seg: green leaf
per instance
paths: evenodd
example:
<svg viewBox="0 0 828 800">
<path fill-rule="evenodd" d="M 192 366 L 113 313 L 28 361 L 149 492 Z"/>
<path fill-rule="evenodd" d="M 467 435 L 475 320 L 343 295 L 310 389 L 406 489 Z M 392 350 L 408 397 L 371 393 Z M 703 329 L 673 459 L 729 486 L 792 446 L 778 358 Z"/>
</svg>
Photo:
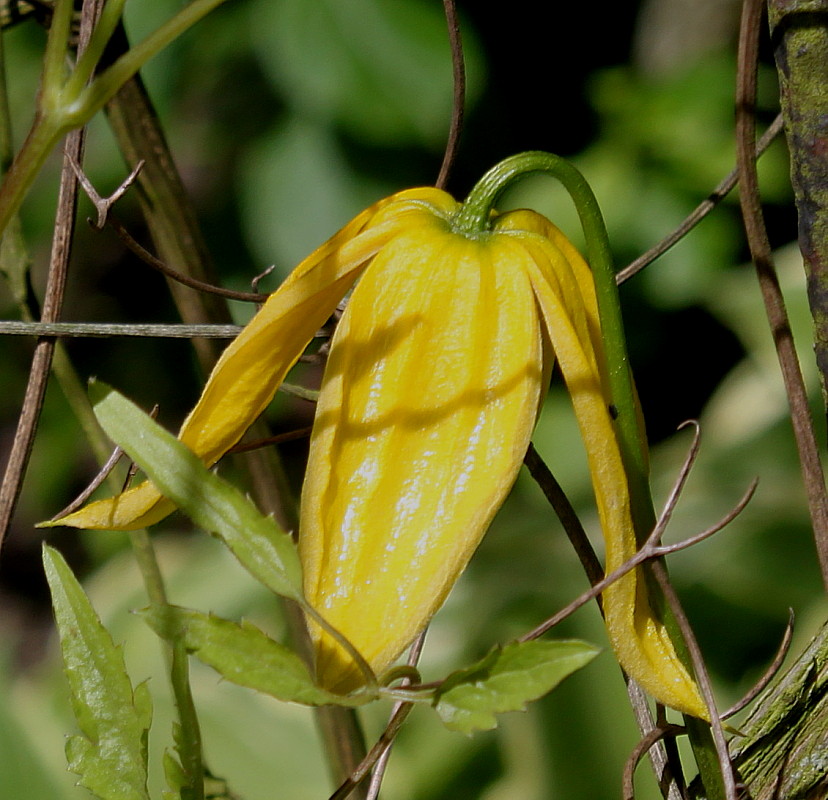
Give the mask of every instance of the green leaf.
<svg viewBox="0 0 828 800">
<path fill-rule="evenodd" d="M 447 728 L 469 734 L 477 730 L 490 730 L 498 725 L 494 714 L 525 709 L 526 704 L 546 694 L 573 672 L 589 663 L 599 652 L 597 648 L 585 642 L 574 640 L 545 641 L 535 640 L 495 648 L 480 662 L 450 675 L 435 693 L 434 706 Z"/>
<path fill-rule="evenodd" d="M 81 733 L 68 739 L 66 750 L 70 769 L 81 776 L 80 783 L 102 800 L 147 800 L 147 737 L 152 715 L 150 697 L 145 683 L 133 688 L 125 667 L 122 652 L 104 628 L 80 585 L 59 553 L 45 546 L 43 556 L 45 571 L 50 586 L 55 616 L 60 637 L 65 673 L 69 683 L 74 713 Z"/>
<path fill-rule="evenodd" d="M 262 63 L 291 106 L 301 116 L 327 123 L 338 123 L 369 142 L 442 144 L 451 108 L 452 83 L 449 48 L 444 19 L 438 5 L 407 0 L 317 0 L 309 5 L 305 0 L 282 0 L 278 3 L 259 2 L 256 11 L 258 38 L 258 50 Z M 470 32 L 465 32 L 471 59 L 473 47 Z M 468 69 L 473 78 L 481 73 L 476 69 Z"/>
<path fill-rule="evenodd" d="M 208 470 L 195 454 L 128 400 L 103 383 L 92 382 L 89 389 L 96 415 L 106 432 L 139 466 L 160 491 L 180 508 L 198 525 L 221 539 L 245 568 L 259 581 L 276 593 L 303 603 L 301 568 L 295 546 L 289 535 L 281 529 L 272 517 L 262 515 L 241 492 Z"/>
<path fill-rule="evenodd" d="M 333 694 L 317 687 L 314 683 L 304 662 L 294 651 L 270 638 L 258 628 L 247 622 L 238 623 L 196 611 L 173 606 L 162 608 L 150 608 L 140 612 L 147 623 L 162 637 L 170 640 L 183 639 L 187 650 L 231 682 L 269 695 L 281 700 L 309 705 L 333 704 L 351 706 L 361 704 L 364 700 Z"/>
</svg>

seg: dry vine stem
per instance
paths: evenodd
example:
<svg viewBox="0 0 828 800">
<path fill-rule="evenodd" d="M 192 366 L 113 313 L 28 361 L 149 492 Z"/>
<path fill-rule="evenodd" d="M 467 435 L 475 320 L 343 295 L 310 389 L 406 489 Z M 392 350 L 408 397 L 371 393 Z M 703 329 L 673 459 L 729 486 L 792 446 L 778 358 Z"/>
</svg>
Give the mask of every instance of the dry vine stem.
<svg viewBox="0 0 828 800">
<path fill-rule="evenodd" d="M 15 511 L 32 448 L 50 372 L 55 343 L 54 338 L 39 338 L 35 348 L 21 412 L 0 490 L 0 544 L 1 548 Z M 41 321 L 46 323 L 57 322 L 60 316 L 64 297 L 67 271 L 71 252 L 77 202 L 78 181 L 70 162 L 80 162 L 83 156 L 85 133 L 82 127 L 66 137 L 64 162 L 61 174 L 55 225 L 46 289 L 41 311 Z M 84 0 L 78 53 L 83 53 L 103 5 L 102 0 Z"/>
<path fill-rule="evenodd" d="M 619 284 L 627 281 L 670 249 L 683 238 L 720 204 L 738 183 L 738 168 L 734 168 L 715 188 L 674 230 L 646 252 L 618 272 L 617 279 Z M 783 128 L 783 116 L 779 114 L 761 138 L 756 148 L 755 157 L 759 158 L 781 132 Z"/>
<path fill-rule="evenodd" d="M 739 41 L 736 116 L 737 158 L 741 190 L 740 200 L 748 244 L 755 267 L 788 398 L 820 566 L 824 585 L 828 590 L 828 497 L 804 384 L 763 218 L 755 160 L 755 108 L 759 30 L 764 5 L 763 0 L 744 0 Z"/>
</svg>

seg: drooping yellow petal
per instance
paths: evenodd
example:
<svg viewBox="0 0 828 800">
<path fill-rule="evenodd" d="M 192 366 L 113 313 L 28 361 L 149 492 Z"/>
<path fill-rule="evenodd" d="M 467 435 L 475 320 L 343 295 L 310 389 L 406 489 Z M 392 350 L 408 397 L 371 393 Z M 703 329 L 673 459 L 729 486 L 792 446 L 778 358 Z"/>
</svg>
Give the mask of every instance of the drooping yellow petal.
<svg viewBox="0 0 828 800">
<path fill-rule="evenodd" d="M 556 226 L 542 215 L 530 210 L 521 209 L 502 214 L 495 222 L 495 230 L 505 233 L 512 232 L 540 267 L 549 282 L 559 288 L 558 294 L 584 348 L 585 356 L 595 360 L 596 366 L 603 375 L 605 371 L 602 356 L 602 333 L 594 282 L 591 269 L 579 252 Z"/>
<path fill-rule="evenodd" d="M 299 265 L 224 352 L 212 371 L 198 403 L 181 427 L 178 437 L 210 466 L 238 441 L 250 425 L 269 403 L 287 373 L 318 329 L 323 325 L 370 258 L 393 236 L 412 211 L 419 211 L 423 203 L 432 200 L 443 202 L 443 194 L 431 188 L 405 191 L 379 202 L 359 215 Z M 92 503 L 69 515 L 46 525 L 63 525 L 89 529 L 134 530 L 159 521 L 174 509 L 174 505 L 163 497 L 149 481 L 115 497 Z"/>
<path fill-rule="evenodd" d="M 381 251 L 360 279 L 335 335 L 319 401 L 303 495 L 299 543 L 307 599 L 354 644 L 376 672 L 384 671 L 431 618 L 466 564 L 515 479 L 534 426 L 543 375 L 540 328 L 530 283 L 492 236 L 474 241 L 451 231 L 446 223 L 425 210 L 421 220 L 413 222 Z M 339 646 L 318 629 L 313 631 L 317 653 L 317 677 L 324 687 L 343 692 L 358 686 L 361 676 Z"/>
<path fill-rule="evenodd" d="M 574 329 L 551 280 L 542 268 L 544 262 L 527 253 L 525 264 L 540 305 L 546 326 L 570 395 L 585 446 L 606 548 L 606 571 L 611 573 L 635 554 L 637 546 L 631 512 L 628 484 L 612 420 L 596 363 L 603 359 L 586 351 L 588 343 Z M 611 585 L 603 594 L 603 606 L 609 638 L 620 664 L 645 690 L 662 703 L 683 712 L 706 719 L 708 713 L 695 683 L 677 655 L 664 624 L 652 611 L 641 570 L 636 569 Z"/>
</svg>

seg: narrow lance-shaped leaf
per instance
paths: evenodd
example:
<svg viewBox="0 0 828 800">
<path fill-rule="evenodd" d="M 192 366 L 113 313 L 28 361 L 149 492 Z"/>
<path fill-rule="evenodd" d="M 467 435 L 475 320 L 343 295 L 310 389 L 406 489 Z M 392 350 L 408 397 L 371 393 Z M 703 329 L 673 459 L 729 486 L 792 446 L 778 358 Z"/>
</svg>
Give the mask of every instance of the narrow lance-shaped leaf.
<svg viewBox="0 0 828 800">
<path fill-rule="evenodd" d="M 147 737 L 151 719 L 151 702 L 145 683 L 133 688 L 126 671 L 121 648 L 117 646 L 101 623 L 84 592 L 60 554 L 49 547 L 44 547 L 43 561 L 52 596 L 55 616 L 60 637 L 65 672 L 70 686 L 72 704 L 81 735 L 70 736 L 66 749 L 70 769 L 79 775 L 81 784 L 102 800 L 147 800 Z"/>
<path fill-rule="evenodd" d="M 469 734 L 477 730 L 490 730 L 497 726 L 495 714 L 526 709 L 526 704 L 541 697 L 553 689 L 565 678 L 591 661 L 599 652 L 597 648 L 585 642 L 574 640 L 545 641 L 534 640 L 495 648 L 480 662 L 450 675 L 436 692 L 434 703 L 436 710 L 447 728 Z"/>
<path fill-rule="evenodd" d="M 89 386 L 96 414 L 106 432 L 144 471 L 155 486 L 198 525 L 222 539 L 239 561 L 254 577 L 276 593 L 303 603 L 301 585 L 301 569 L 295 547 L 289 535 L 280 529 L 273 518 L 262 515 L 243 494 L 208 470 L 197 456 L 128 400 L 104 384 L 97 382 Z"/>
<path fill-rule="evenodd" d="M 238 623 L 192 610 L 169 605 L 165 609 L 150 608 L 142 612 L 144 619 L 159 635 L 184 641 L 186 648 L 200 660 L 214 669 L 230 682 L 256 690 L 281 700 L 309 705 L 339 704 L 344 705 L 359 705 L 365 698 L 356 699 L 330 693 L 315 685 L 304 662 L 294 651 L 270 638 L 258 628 L 247 622 Z"/>
</svg>

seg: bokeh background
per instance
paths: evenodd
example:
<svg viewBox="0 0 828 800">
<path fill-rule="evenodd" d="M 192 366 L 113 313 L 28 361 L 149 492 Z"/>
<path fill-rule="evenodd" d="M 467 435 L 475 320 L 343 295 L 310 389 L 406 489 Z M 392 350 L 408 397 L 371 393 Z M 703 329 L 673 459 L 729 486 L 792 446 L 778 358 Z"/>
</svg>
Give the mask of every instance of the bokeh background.
<svg viewBox="0 0 828 800">
<path fill-rule="evenodd" d="M 451 62 L 441 3 L 431 0 L 236 0 L 221 7 L 148 65 L 143 74 L 198 214 L 222 284 L 243 290 L 270 264 L 276 267 L 261 287 L 272 289 L 303 256 L 367 204 L 402 187 L 434 183 L 440 164 L 451 112 Z M 622 288 L 631 352 L 651 439 L 655 496 L 663 501 L 690 444 L 690 433 L 675 430 L 688 417 L 702 420 L 702 450 L 667 537 L 671 542 L 706 528 L 732 507 L 755 476 L 761 481 L 751 505 L 723 534 L 670 560 L 671 573 L 694 623 L 724 708 L 750 687 L 773 656 L 792 607 L 798 616 L 794 648 L 800 650 L 826 614 L 783 389 L 732 197 L 679 245 Z M 469 80 L 466 125 L 449 189 L 461 198 L 485 170 L 511 153 L 540 148 L 572 158 L 590 180 L 603 207 L 619 267 L 665 236 L 718 182 L 734 164 L 733 103 L 736 0 L 644 0 L 636 2 L 490 4 L 459 1 Z M 503 716 L 499 731 L 468 738 L 445 732 L 433 714 L 416 711 L 399 739 L 385 784 L 387 800 L 617 798 L 623 764 L 637 737 L 617 667 L 608 652 L 526 713 Z M 73 730 L 38 552 L 43 536 L 32 527 L 64 506 L 96 472 L 96 464 L 58 388 L 49 392 L 20 506 L 0 567 L 0 796 L 25 800 L 83 798 L 62 758 L 64 735 Z M 586 588 L 586 579 L 541 492 L 525 473 L 429 633 L 422 667 L 428 680 L 529 629 Z M 194 664 L 194 680 L 209 762 L 245 800 L 324 798 L 329 787 L 311 712 L 252 695 Z M 123 536 L 56 531 L 47 537 L 69 557 L 117 641 L 123 641 L 133 681 L 149 679 L 155 700 L 152 794 L 160 797 L 160 754 L 170 741 L 171 706 L 155 640 L 130 610 L 146 604 Z M 80 222 L 64 318 L 87 321 L 176 321 L 164 280 L 134 259 L 110 232 L 96 233 Z M 70 341 L 67 347 L 80 376 L 103 378 L 146 407 L 160 403 L 160 419 L 174 429 L 197 396 L 202 377 L 187 343 L 125 339 Z M 243 615 L 278 634 L 282 626 L 276 604 L 210 539 L 176 515 L 160 525 L 156 539 L 173 601 L 237 618 Z M 762 159 L 760 173 L 771 235 L 821 433 L 826 438 L 810 344 L 810 327 L 784 145 L 778 141 Z M 578 435 L 563 391 L 553 388 L 536 432 L 535 444 L 576 504 L 599 549 L 600 539 Z M 17 144 L 30 124 L 45 34 L 32 21 L 3 33 Z M 55 205 L 57 160 L 50 161 L 22 212 L 35 292 L 42 290 Z M 0 336 L 0 456 L 5 458 L 14 432 L 32 349 L 30 340 Z M 578 241 L 577 217 L 551 180 L 524 180 L 503 202 L 542 210 Z M 103 195 L 125 177 L 125 167 L 103 118 L 92 123 L 85 169 Z M 181 6 L 173 0 L 127 4 L 127 31 L 135 42 Z M 305 424 L 313 410 L 302 400 L 279 396 L 267 416 L 276 431 Z M 557 631 L 607 646 L 596 608 L 589 605 Z M 760 121 L 770 122 L 778 107 L 773 62 L 767 46 L 760 72 Z M 146 238 L 135 200 L 127 196 L 117 209 L 137 238 Z M 280 450 L 297 488 L 304 444 Z M 659 796 L 644 766 L 637 783 L 640 798 Z M 365 714 L 369 736 L 381 730 L 387 707 Z M 3 317 L 17 319 L 16 307 L 0 281 Z M 313 385 L 318 372 L 300 367 L 293 379 Z M 252 309 L 235 302 L 232 314 L 243 323 Z"/>
</svg>

